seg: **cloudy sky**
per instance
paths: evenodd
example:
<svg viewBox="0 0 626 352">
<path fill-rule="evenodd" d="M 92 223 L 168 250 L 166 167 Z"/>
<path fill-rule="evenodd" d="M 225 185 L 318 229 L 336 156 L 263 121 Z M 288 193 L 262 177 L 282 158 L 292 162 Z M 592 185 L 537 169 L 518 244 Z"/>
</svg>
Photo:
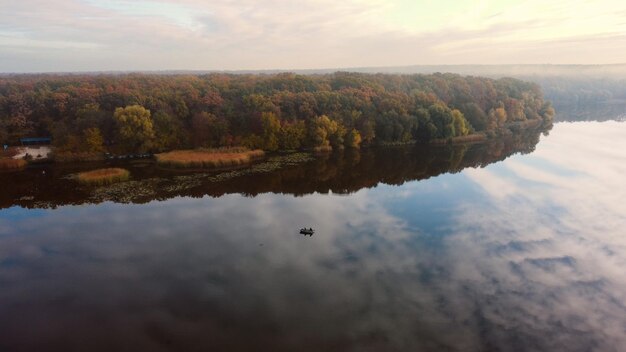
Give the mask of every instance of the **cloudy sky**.
<svg viewBox="0 0 626 352">
<path fill-rule="evenodd" d="M 620 0 L 355 0 L 138 0 L 0 0 L 0 72 L 195 69 L 292 69 L 435 64 L 598 64 L 626 62 L 626 1 Z"/>
</svg>

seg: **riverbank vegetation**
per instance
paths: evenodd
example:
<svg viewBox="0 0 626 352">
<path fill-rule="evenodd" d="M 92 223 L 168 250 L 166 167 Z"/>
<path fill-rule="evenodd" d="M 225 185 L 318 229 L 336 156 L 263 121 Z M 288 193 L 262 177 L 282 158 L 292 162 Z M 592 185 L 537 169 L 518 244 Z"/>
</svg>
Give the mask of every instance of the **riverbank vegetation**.
<svg viewBox="0 0 626 352">
<path fill-rule="evenodd" d="M 0 170 L 19 170 L 25 168 L 28 164 L 26 160 L 20 159 L 16 159 L 4 157 L 0 157 Z"/>
<path fill-rule="evenodd" d="M 549 124 L 554 113 L 550 103 L 546 102 L 538 85 L 510 78 L 498 80 L 449 74 L 411 75 L 368 74 L 340 72 L 326 75 L 299 75 L 287 73 L 264 75 L 234 74 L 174 75 L 141 74 L 53 75 L 7 75 L 0 77 L 0 142 L 14 144 L 23 136 L 52 136 L 57 155 L 89 155 L 106 153 L 119 154 L 154 152 L 188 149 L 242 146 L 269 151 L 306 149 L 318 151 L 357 147 L 365 145 L 446 140 L 477 133 L 489 136 L 496 135 L 510 126 L 531 120 Z"/>
<path fill-rule="evenodd" d="M 249 150 L 245 148 L 228 148 L 215 150 L 209 149 L 187 150 L 177 150 L 155 155 L 158 165 L 171 168 L 222 168 L 246 165 L 263 157 L 265 153 L 261 150 Z"/>
<path fill-rule="evenodd" d="M 18 153 L 15 148 L 11 148 L 6 150 L 0 150 L 0 171 L 13 170 L 21 170 L 27 166 L 28 162 L 22 158 L 14 158 Z"/>
<path fill-rule="evenodd" d="M 12 185 L 0 191 L 0 209 L 18 205 L 31 208 L 48 208 L 74 204 L 99 203 L 105 201 L 141 203 L 178 197 L 190 197 L 201 198 L 205 196 L 218 197 L 228 194 L 251 196 L 267 193 L 291 194 L 297 197 L 313 193 L 328 194 L 348 194 L 380 184 L 401 185 L 410 181 L 422 180 L 446 173 L 456 173 L 468 167 L 481 168 L 519 153 L 526 154 L 534 151 L 542 133 L 547 133 L 546 128 L 501 136 L 476 144 L 437 146 L 428 145 L 351 149 L 314 158 L 310 153 L 276 153 L 249 167 L 219 172 L 205 171 L 173 173 L 169 170 L 161 170 L 154 162 L 143 168 L 132 168 L 132 180 L 102 187 L 81 187 L 77 190 L 75 183 L 65 181 L 78 168 L 84 169 L 91 166 L 84 165 L 70 166 L 62 164 L 49 165 L 50 174 L 55 176 L 42 188 L 42 175 L 36 172 L 20 173 L 0 173 L 0 181 Z"/>
<path fill-rule="evenodd" d="M 82 161 L 101 161 L 105 159 L 103 153 L 91 152 L 83 152 L 62 150 L 58 150 L 51 155 L 52 159 L 56 162 L 63 162 L 68 163 Z"/>
<path fill-rule="evenodd" d="M 128 180 L 130 175 L 129 171 L 121 168 L 107 168 L 103 169 L 100 169 L 79 173 L 77 177 L 78 182 L 82 184 L 96 186 L 100 186 Z"/>
</svg>

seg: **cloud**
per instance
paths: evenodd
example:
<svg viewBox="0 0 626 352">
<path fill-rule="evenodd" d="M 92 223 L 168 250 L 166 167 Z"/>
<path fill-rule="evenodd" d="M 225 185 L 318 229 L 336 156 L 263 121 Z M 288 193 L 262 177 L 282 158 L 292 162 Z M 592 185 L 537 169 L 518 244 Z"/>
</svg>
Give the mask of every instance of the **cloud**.
<svg viewBox="0 0 626 352">
<path fill-rule="evenodd" d="M 454 2 L 353 0 L 348 1 L 310 0 L 295 2 L 279 0 L 154 1 L 150 0 L 58 0 L 54 1 L 26 0 L 22 1 L 3 1 L 0 17 L 0 71 L 185 69 L 214 69 L 307 68 L 421 64 L 482 63 L 596 63 L 626 61 L 626 51 L 615 48 L 626 47 L 624 14 L 626 6 L 623 2 L 606 0 L 602 1 L 548 2 L 535 0 L 516 4 L 505 2 Z"/>
</svg>

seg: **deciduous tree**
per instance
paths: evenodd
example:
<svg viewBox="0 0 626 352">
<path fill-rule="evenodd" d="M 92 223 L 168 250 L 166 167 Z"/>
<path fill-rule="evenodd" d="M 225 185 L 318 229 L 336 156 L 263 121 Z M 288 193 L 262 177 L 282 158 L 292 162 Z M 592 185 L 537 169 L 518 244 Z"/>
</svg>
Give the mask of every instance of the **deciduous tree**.
<svg viewBox="0 0 626 352">
<path fill-rule="evenodd" d="M 125 151 L 130 152 L 145 152 L 151 149 L 154 138 L 153 121 L 152 122 L 150 111 L 139 105 L 132 105 L 124 108 L 116 108 L 114 114 L 114 118 L 116 122 L 118 130 L 118 136 L 120 144 Z"/>
</svg>

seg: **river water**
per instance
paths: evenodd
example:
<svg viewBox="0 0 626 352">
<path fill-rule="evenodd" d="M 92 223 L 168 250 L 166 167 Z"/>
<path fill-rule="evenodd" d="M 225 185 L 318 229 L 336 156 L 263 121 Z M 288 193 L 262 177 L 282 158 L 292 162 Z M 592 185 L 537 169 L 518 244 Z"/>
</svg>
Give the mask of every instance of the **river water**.
<svg viewBox="0 0 626 352">
<path fill-rule="evenodd" d="M 557 123 L 549 134 L 497 141 L 485 145 L 381 148 L 294 161 L 278 156 L 258 169 L 208 175 L 163 173 L 150 165 L 132 164 L 133 186 L 114 190 L 81 188 L 66 176 L 76 170 L 45 166 L 0 177 L 0 351 L 135 351 L 230 350 L 313 351 L 497 351 L 592 351 L 620 351 L 626 346 L 626 124 L 616 122 Z M 314 227 L 313 237 L 298 234 L 301 227 Z"/>
</svg>

